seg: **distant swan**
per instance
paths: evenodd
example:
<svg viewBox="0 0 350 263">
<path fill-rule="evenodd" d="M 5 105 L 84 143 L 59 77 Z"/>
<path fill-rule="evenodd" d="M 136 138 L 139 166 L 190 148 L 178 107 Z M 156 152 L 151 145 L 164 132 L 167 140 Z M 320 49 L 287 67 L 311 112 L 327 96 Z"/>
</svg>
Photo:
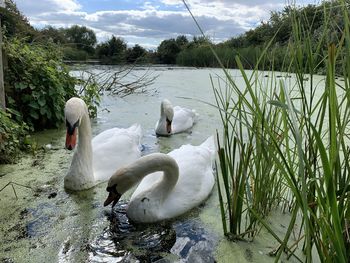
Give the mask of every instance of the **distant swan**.
<svg viewBox="0 0 350 263">
<path fill-rule="evenodd" d="M 197 113 L 193 110 L 189 109 L 178 106 L 173 107 L 170 101 L 165 98 L 161 103 L 160 119 L 156 123 L 155 131 L 158 136 L 169 136 L 172 134 L 179 133 L 185 131 L 189 129 L 193 126 Z"/>
<path fill-rule="evenodd" d="M 77 131 L 79 132 L 78 136 L 79 141 L 77 149 L 74 153 L 70 168 L 64 179 L 64 187 L 71 190 L 82 190 L 90 188 L 100 182 L 108 180 L 113 173 L 119 168 L 132 162 L 139 158 L 141 154 L 140 149 L 140 141 L 142 134 L 140 125 L 136 124 L 127 129 L 114 128 L 104 131 L 96 136 L 92 140 L 90 120 L 87 107 L 85 103 L 82 99 L 73 97 L 67 101 L 65 107 L 65 115 L 67 131 L 66 138 L 66 148 L 70 150 L 74 149 L 77 141 Z"/>
<path fill-rule="evenodd" d="M 110 193 L 103 206 L 106 206 L 113 202 L 113 206 L 117 203 L 122 194 L 141 181 L 131 198 L 127 210 L 127 216 L 133 221 L 138 222 L 149 223 L 172 218 L 180 215 L 197 206 L 207 198 L 211 191 L 215 181 L 212 168 L 216 150 L 215 143 L 212 135 L 205 142 L 198 146 L 184 145 L 179 148 L 167 154 L 157 153 L 147 155 L 137 160 L 133 163 L 117 171 L 109 180 L 107 190 Z"/>
</svg>

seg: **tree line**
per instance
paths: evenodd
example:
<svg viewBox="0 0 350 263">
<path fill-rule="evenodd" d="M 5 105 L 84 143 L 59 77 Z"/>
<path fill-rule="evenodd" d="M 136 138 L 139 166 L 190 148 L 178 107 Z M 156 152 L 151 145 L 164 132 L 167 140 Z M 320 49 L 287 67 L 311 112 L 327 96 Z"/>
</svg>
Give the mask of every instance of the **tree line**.
<svg viewBox="0 0 350 263">
<path fill-rule="evenodd" d="M 138 63 L 167 64 L 175 64 L 184 66 L 207 67 L 215 67 L 220 66 L 210 50 L 210 44 L 226 67 L 233 68 L 238 68 L 234 56 L 239 55 L 245 68 L 254 68 L 258 59 L 267 46 L 271 54 L 270 59 L 260 63 L 259 68 L 264 69 L 269 69 L 273 63 L 274 69 L 281 70 L 288 65 L 290 57 L 288 45 L 292 40 L 292 18 L 297 18 L 305 32 L 313 32 L 311 38 L 316 44 L 326 33 L 325 45 L 333 40 L 340 40 L 342 27 L 342 15 L 338 1 L 325 1 L 318 5 L 310 4 L 303 7 L 287 6 L 281 11 L 272 11 L 269 19 L 255 28 L 221 43 L 214 43 L 207 37 L 195 36 L 191 39 L 183 34 L 175 38 L 163 40 L 155 50 L 148 50 L 137 44 L 131 47 L 121 38 L 113 35 L 106 41 L 97 44 L 96 32 L 84 26 L 74 25 L 68 28 L 56 28 L 49 26 L 39 30 L 31 27 L 27 20 L 17 9 L 13 0 L 6 0 L 9 4 L 8 15 L 4 14 L 5 34 L 9 36 L 22 34 L 26 37 L 28 42 L 45 43 L 49 42 L 58 45 L 66 61 L 84 61 L 88 59 L 95 59 L 107 64 Z"/>
<path fill-rule="evenodd" d="M 341 39 L 343 35 L 344 23 L 342 9 L 339 1 L 324 1 L 320 4 L 316 5 L 310 4 L 304 7 L 286 6 L 283 10 L 271 12 L 270 17 L 267 21 L 262 22 L 256 28 L 249 30 L 238 36 L 233 37 L 226 41 L 219 43 L 211 43 L 209 39 L 205 42 L 198 45 L 187 45 L 176 54 L 176 64 L 186 66 L 209 67 L 216 67 L 220 66 L 209 45 L 213 48 L 223 65 L 229 68 L 238 68 L 235 57 L 239 56 L 243 67 L 246 69 L 251 69 L 289 71 L 291 60 L 295 57 L 292 48 L 297 36 L 305 40 L 302 44 L 306 50 L 308 46 L 315 51 L 320 52 L 320 56 L 314 58 L 314 62 L 317 67 L 318 73 L 325 73 L 325 65 L 322 59 L 327 50 L 330 43 L 342 43 Z M 300 24 L 300 32 L 293 32 L 292 22 L 297 20 Z M 304 63 L 308 59 L 304 55 L 300 58 Z M 263 52 L 268 52 L 269 56 L 262 56 Z M 348 9 L 350 1 L 346 0 Z M 264 57 L 264 60 L 259 60 L 260 57 Z M 338 70 L 342 70 L 338 64 Z"/>
</svg>

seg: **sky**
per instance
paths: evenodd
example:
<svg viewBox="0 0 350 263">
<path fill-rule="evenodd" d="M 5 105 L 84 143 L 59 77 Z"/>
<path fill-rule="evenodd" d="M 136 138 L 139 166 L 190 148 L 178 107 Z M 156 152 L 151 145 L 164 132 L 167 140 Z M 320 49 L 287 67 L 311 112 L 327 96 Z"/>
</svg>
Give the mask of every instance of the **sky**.
<svg viewBox="0 0 350 263">
<path fill-rule="evenodd" d="M 186 35 L 190 40 L 195 36 L 200 36 L 199 31 L 186 8 L 181 0 L 71 0 L 14 0 L 18 8 L 29 20 L 32 26 L 39 29 L 49 25 L 56 27 L 69 27 L 76 24 L 90 28 L 96 33 L 98 42 L 106 41 L 114 35 L 125 40 L 129 47 L 138 44 L 148 49 L 155 49 L 162 40 L 174 38 L 180 35 Z M 205 33 L 213 42 L 218 43 L 239 35 L 250 29 L 254 28 L 264 21 L 268 20 L 271 11 L 281 10 L 286 4 L 286 0 L 186 0 L 188 5 Z M 320 1 L 312 0 L 296 0 L 297 5 L 315 4 Z"/>
</svg>

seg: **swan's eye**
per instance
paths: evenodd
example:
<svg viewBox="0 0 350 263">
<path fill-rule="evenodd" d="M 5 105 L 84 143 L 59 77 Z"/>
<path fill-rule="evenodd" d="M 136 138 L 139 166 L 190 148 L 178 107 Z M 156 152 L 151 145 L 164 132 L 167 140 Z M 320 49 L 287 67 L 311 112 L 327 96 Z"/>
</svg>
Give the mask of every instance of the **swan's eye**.
<svg viewBox="0 0 350 263">
<path fill-rule="evenodd" d="M 79 125 L 79 120 L 76 122 L 75 122 L 73 126 L 72 126 L 68 120 L 66 120 L 66 125 L 68 134 L 72 135 L 74 133 L 75 127 L 76 129 Z"/>
<path fill-rule="evenodd" d="M 117 188 L 117 184 L 116 184 L 112 186 L 108 186 L 106 189 L 107 192 L 117 193 L 116 186 Z"/>
</svg>

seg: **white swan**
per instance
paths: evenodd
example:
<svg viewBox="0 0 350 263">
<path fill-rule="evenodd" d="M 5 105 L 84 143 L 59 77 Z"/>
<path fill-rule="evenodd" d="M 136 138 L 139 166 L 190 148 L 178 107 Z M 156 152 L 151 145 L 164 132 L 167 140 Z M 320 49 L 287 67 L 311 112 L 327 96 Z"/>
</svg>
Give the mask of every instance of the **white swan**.
<svg viewBox="0 0 350 263">
<path fill-rule="evenodd" d="M 179 133 L 187 130 L 191 128 L 195 122 L 196 115 L 197 115 L 195 111 L 190 109 L 177 106 L 173 107 L 170 101 L 166 99 L 161 102 L 161 113 L 160 118 L 157 122 L 155 127 L 155 131 L 158 136 L 168 136 L 172 134 Z"/>
<path fill-rule="evenodd" d="M 79 141 L 77 149 L 74 153 L 70 168 L 64 179 L 64 187 L 71 190 L 82 190 L 90 188 L 100 182 L 108 180 L 113 173 L 119 168 L 136 160 L 141 155 L 140 148 L 141 129 L 140 125 L 136 124 L 127 129 L 113 128 L 102 132 L 92 139 L 90 121 L 87 107 L 85 103 L 82 99 L 73 97 L 67 101 L 65 107 L 65 116 L 67 129 L 66 140 L 66 149 L 73 150 L 76 144 L 77 130 L 78 130 Z"/>
<path fill-rule="evenodd" d="M 110 193 L 103 206 L 106 206 L 113 202 L 113 206 L 117 203 L 121 195 L 140 181 L 141 182 L 130 199 L 127 211 L 127 215 L 131 221 L 149 223 L 172 218 L 182 214 L 198 205 L 206 199 L 212 190 L 215 181 L 212 168 L 216 150 L 215 143 L 212 135 L 205 142 L 198 146 L 184 145 L 178 149 L 174 150 L 167 154 L 157 153 L 147 155 L 137 160 L 128 166 L 122 168 L 115 173 L 109 180 L 107 190 Z"/>
</svg>

